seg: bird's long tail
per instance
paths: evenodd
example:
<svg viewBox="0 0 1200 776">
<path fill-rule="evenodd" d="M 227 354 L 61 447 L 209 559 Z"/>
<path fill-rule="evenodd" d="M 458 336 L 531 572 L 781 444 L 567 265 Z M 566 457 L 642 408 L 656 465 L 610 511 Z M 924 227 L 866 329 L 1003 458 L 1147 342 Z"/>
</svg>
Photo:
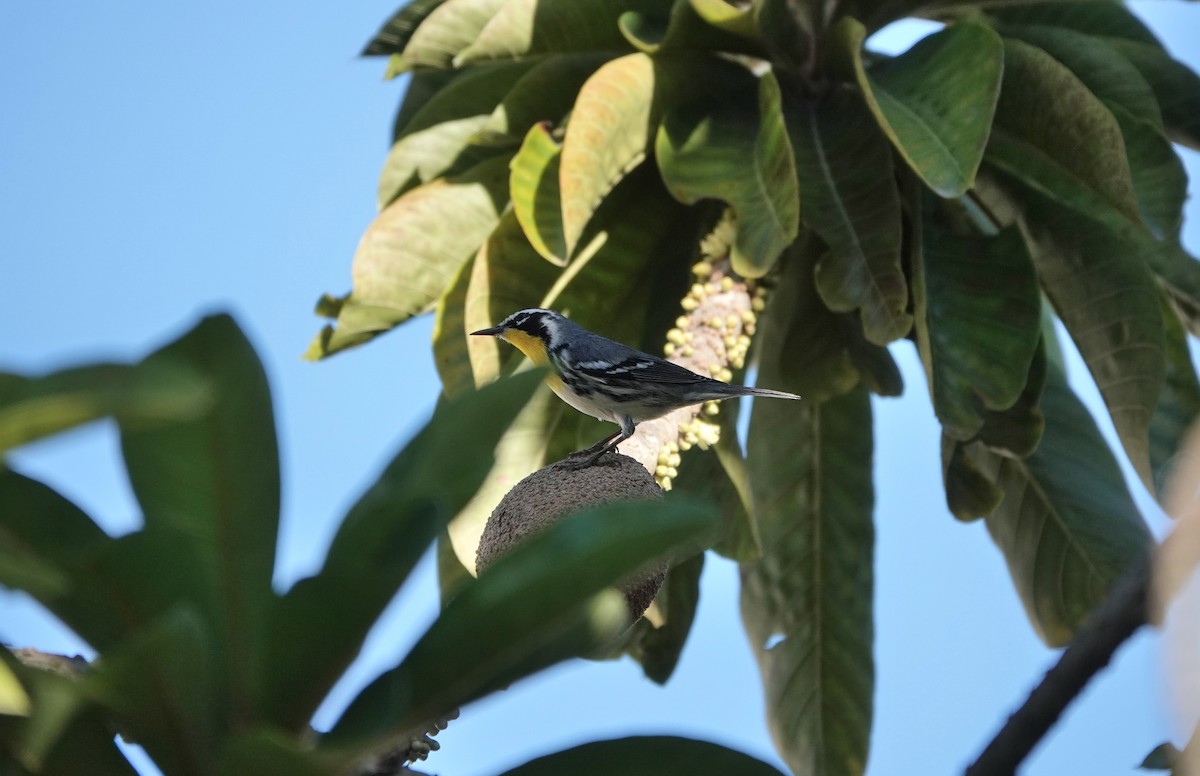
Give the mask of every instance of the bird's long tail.
<svg viewBox="0 0 1200 776">
<path fill-rule="evenodd" d="M 799 400 L 801 396 L 783 391 L 730 384 L 721 384 L 721 388 L 711 398 L 729 398 L 739 396 L 751 396 Z"/>
</svg>

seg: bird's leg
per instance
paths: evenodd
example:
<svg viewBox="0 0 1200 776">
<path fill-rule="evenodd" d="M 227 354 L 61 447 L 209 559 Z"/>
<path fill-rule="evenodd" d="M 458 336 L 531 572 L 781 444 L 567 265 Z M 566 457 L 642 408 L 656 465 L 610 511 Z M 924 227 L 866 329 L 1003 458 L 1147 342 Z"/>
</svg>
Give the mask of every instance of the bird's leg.
<svg viewBox="0 0 1200 776">
<path fill-rule="evenodd" d="M 626 418 L 621 421 L 621 429 L 613 434 L 606 437 L 588 449 L 574 453 L 561 463 L 564 468 L 571 469 L 581 469 L 590 466 L 606 453 L 615 450 L 619 444 L 632 436 L 636 426 L 630 419 Z"/>
</svg>

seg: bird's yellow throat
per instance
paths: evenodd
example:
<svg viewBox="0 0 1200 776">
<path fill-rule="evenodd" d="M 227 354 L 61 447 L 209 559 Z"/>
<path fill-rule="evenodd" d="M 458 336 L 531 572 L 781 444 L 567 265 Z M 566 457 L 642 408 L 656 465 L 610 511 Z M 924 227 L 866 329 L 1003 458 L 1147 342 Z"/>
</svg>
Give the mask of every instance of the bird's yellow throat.
<svg viewBox="0 0 1200 776">
<path fill-rule="evenodd" d="M 502 335 L 505 340 L 516 347 L 530 359 L 536 366 L 547 366 L 549 362 L 547 349 L 543 341 L 539 338 L 517 329 L 511 329 Z"/>
</svg>

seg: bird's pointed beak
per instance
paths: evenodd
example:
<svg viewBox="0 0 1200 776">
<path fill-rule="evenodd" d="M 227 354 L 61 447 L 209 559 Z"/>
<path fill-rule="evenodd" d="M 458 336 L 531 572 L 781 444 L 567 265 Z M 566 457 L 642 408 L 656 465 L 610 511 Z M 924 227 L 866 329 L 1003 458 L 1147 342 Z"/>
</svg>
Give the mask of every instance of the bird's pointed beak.
<svg viewBox="0 0 1200 776">
<path fill-rule="evenodd" d="M 471 332 L 471 336 L 482 335 L 498 336 L 503 333 L 504 329 L 501 325 L 489 328 Z"/>
</svg>

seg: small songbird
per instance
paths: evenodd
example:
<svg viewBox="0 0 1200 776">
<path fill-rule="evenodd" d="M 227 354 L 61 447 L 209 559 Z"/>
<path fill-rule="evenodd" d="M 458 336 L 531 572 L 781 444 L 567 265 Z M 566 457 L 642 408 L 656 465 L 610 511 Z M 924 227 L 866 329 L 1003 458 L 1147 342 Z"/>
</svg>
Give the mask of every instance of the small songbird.
<svg viewBox="0 0 1200 776">
<path fill-rule="evenodd" d="M 546 309 L 526 309 L 510 314 L 500 325 L 470 333 L 495 336 L 515 346 L 535 364 L 549 368 L 547 380 L 550 388 L 569 405 L 590 416 L 620 425 L 620 429 L 589 448 L 572 455 L 568 465 L 576 469 L 588 466 L 632 436 L 638 423 L 660 417 L 675 409 L 709 401 L 744 396 L 796 399 L 801 398 L 791 393 L 729 384 L 700 375 L 680 366 L 588 331 L 560 314 Z"/>
</svg>

